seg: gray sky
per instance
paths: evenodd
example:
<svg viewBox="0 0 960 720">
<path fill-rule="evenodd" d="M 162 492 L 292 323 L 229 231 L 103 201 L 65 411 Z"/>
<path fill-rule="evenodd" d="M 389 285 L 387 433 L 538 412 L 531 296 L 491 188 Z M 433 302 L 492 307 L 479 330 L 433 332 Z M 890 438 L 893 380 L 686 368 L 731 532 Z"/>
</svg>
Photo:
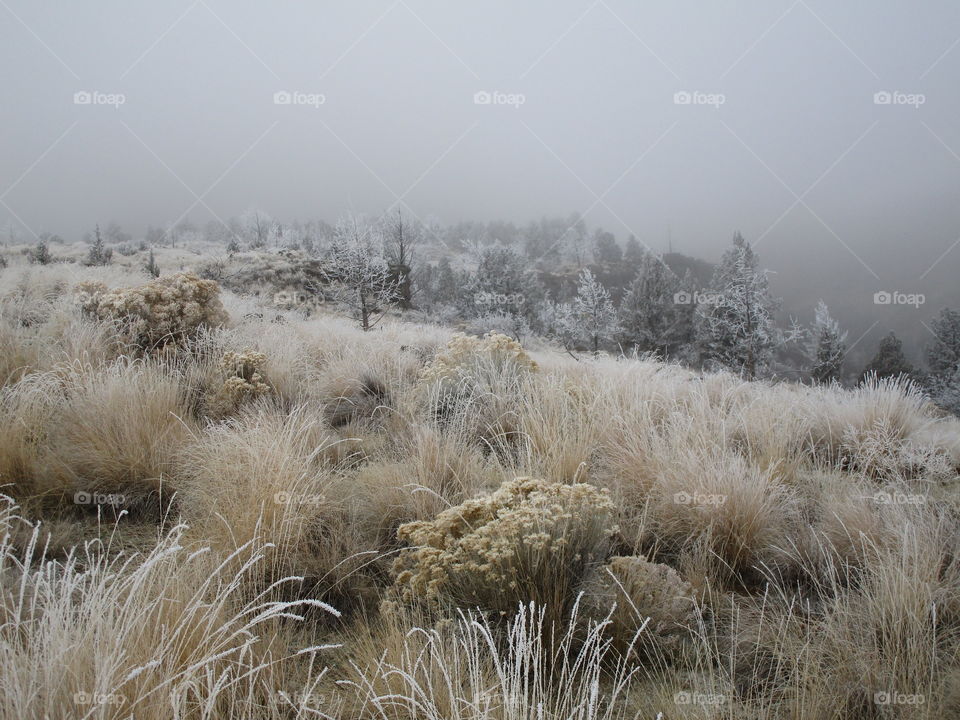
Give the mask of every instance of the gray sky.
<svg viewBox="0 0 960 720">
<path fill-rule="evenodd" d="M 755 243 L 766 264 L 792 276 L 781 283 L 787 292 L 811 278 L 834 285 L 837 299 L 849 288 L 955 293 L 960 247 L 948 250 L 960 237 L 960 3 L 773 0 L 764 2 L 488 1 L 482 3 L 390 1 L 252 3 L 234 0 L 64 3 L 0 0 L 0 60 L 5 68 L 0 163 L 0 223 L 22 235 L 47 230 L 71 239 L 112 218 L 136 234 L 184 214 L 199 223 L 257 206 L 278 219 L 335 218 L 346 210 L 380 212 L 401 198 L 413 213 L 443 221 L 507 219 L 518 222 L 576 211 L 623 238 L 631 231 L 656 251 L 664 248 L 668 226 L 678 250 L 716 260 L 736 228 Z M 323 96 L 323 104 L 275 104 L 278 90 Z M 77 105 L 74 93 L 123 94 L 120 107 L 102 95 Z M 474 102 L 479 91 L 500 92 L 489 105 Z M 896 93 L 889 104 L 874 102 L 881 91 Z"/>
</svg>

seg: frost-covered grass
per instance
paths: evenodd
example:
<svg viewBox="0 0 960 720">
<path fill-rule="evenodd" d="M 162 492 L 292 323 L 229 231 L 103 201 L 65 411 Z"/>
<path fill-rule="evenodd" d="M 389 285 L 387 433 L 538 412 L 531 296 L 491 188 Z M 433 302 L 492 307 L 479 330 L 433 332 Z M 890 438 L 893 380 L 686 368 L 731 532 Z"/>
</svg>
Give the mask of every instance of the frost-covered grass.
<svg viewBox="0 0 960 720">
<path fill-rule="evenodd" d="M 675 365 L 604 357 L 574 359 L 549 345 L 456 339 L 452 330 L 389 318 L 368 333 L 332 312 L 305 314 L 268 305 L 259 297 L 221 294 L 230 321 L 153 350 L 133 345 L 113 321 L 83 312 L 72 291 L 81 281 L 128 288 L 150 281 L 132 258 L 107 267 L 29 266 L 15 258 L 0 274 L 0 485 L 15 502 L 0 517 L 0 717 L 467 718 L 479 720 L 625 718 L 940 718 L 960 715 L 960 422 L 942 416 L 910 385 L 887 381 L 854 389 L 751 382 L 724 373 L 699 375 Z M 603 517 L 589 517 L 591 503 L 496 504 L 494 491 L 520 477 L 563 498 L 558 483 L 601 501 Z M 192 270 L 210 257 L 157 251 L 163 275 Z M 442 526 L 425 554 L 408 547 L 422 529 Z M 410 584 L 410 557 L 427 558 Z M 434 597 L 416 597 L 420 586 L 444 589 Z M 227 382 L 238 389 L 222 402 Z"/>
</svg>

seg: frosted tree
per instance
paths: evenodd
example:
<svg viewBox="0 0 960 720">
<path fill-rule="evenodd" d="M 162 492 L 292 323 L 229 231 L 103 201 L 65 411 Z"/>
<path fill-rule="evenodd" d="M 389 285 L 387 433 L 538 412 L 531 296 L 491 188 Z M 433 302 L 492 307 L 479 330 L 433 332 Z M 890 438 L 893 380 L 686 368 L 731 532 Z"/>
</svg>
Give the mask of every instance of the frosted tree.
<svg viewBox="0 0 960 720">
<path fill-rule="evenodd" d="M 896 377 L 911 377 L 915 376 L 915 370 L 908 361 L 903 351 L 902 341 L 891 331 L 887 336 L 881 339 L 877 352 L 864 369 L 862 379 L 872 376 L 879 378 Z"/>
<path fill-rule="evenodd" d="M 547 335 L 559 342 L 568 352 L 576 347 L 582 336 L 582 329 L 575 314 L 571 303 L 555 303 L 549 300 L 544 306 L 543 321 Z"/>
<path fill-rule="evenodd" d="M 593 238 L 593 255 L 596 263 L 617 264 L 623 261 L 623 252 L 612 233 L 597 229 Z"/>
<path fill-rule="evenodd" d="M 336 226 L 327 258 L 324 273 L 330 291 L 336 300 L 348 307 L 360 322 L 364 331 L 369 330 L 384 314 L 389 304 L 397 298 L 397 282 L 391 272 L 385 254 L 385 240 L 379 228 L 358 217 L 348 217 Z"/>
<path fill-rule="evenodd" d="M 539 322 L 539 306 L 544 296 L 544 291 L 534 272 L 528 266 L 528 261 L 512 248 L 497 245 L 481 248 L 479 252 L 476 270 L 462 280 L 458 304 L 461 312 L 466 318 L 478 317 L 495 312 L 525 317 L 532 326 Z"/>
<path fill-rule="evenodd" d="M 960 416 L 960 312 L 944 308 L 933 321 L 930 329 L 934 336 L 934 341 L 926 347 L 926 357 L 929 370 L 928 386 L 932 399 L 943 408 Z"/>
<path fill-rule="evenodd" d="M 147 274 L 154 278 L 158 278 L 160 274 L 160 269 L 155 259 L 154 252 L 152 248 L 150 248 L 148 260 L 144 266 L 144 269 Z"/>
<path fill-rule="evenodd" d="M 255 208 L 250 208 L 243 213 L 239 219 L 240 233 L 253 249 L 259 249 L 266 246 L 273 226 L 273 222 L 267 214 Z"/>
<path fill-rule="evenodd" d="M 651 253 L 641 251 L 636 261 L 637 269 L 635 277 L 627 287 L 619 309 L 620 336 L 624 344 L 631 346 L 642 352 L 655 352 L 664 357 L 674 354 L 683 343 L 689 340 L 690 318 L 693 308 L 692 303 L 680 303 L 681 280 L 664 262 Z"/>
<path fill-rule="evenodd" d="M 933 379 L 931 394 L 933 401 L 942 408 L 960 417 L 960 363 L 956 363 L 952 371 Z"/>
<path fill-rule="evenodd" d="M 98 224 L 95 229 L 95 235 L 84 264 L 88 266 L 102 266 L 110 264 L 112 256 L 112 250 L 106 247 Z"/>
<path fill-rule="evenodd" d="M 702 354 L 706 365 L 724 367 L 752 379 L 766 370 L 770 363 L 777 340 L 777 332 L 772 318 L 778 303 L 770 296 L 767 272 L 758 269 L 758 256 L 740 234 L 736 233 L 731 248 L 724 253 L 711 281 L 712 301 L 698 304 L 698 311 Z"/>
<path fill-rule="evenodd" d="M 820 300 L 816 306 L 814 321 L 810 331 L 810 346 L 809 350 L 812 360 L 811 377 L 818 383 L 828 383 L 840 379 L 841 375 L 844 356 L 846 352 L 846 342 L 847 333 L 841 331 L 837 322 L 830 314 L 828 307 L 824 301 Z"/>
<path fill-rule="evenodd" d="M 388 215 L 382 219 L 383 230 L 387 245 L 387 257 L 391 271 L 397 279 L 399 302 L 403 308 L 412 308 L 412 280 L 414 257 L 414 251 L 422 236 L 422 229 L 419 224 L 403 217 L 401 209 L 397 208 L 396 215 Z"/>
<path fill-rule="evenodd" d="M 932 322 L 931 330 L 935 340 L 926 347 L 926 357 L 929 370 L 932 376 L 943 376 L 952 375 L 960 362 L 960 312 L 944 308 Z"/>
<path fill-rule="evenodd" d="M 580 275 L 577 295 L 572 304 L 573 314 L 581 330 L 581 334 L 592 348 L 594 354 L 598 354 L 600 343 L 611 339 L 616 329 L 617 323 L 616 313 L 609 293 L 589 269 L 583 269 Z"/>
<path fill-rule="evenodd" d="M 629 265 L 633 266 L 640 263 L 646 251 L 644 249 L 634 235 L 630 234 L 626 242 L 622 260 Z"/>
<path fill-rule="evenodd" d="M 455 301 L 457 293 L 457 279 L 449 258 L 445 255 L 438 263 L 436 271 L 435 300 L 440 303 L 447 304 L 451 304 Z"/>
</svg>

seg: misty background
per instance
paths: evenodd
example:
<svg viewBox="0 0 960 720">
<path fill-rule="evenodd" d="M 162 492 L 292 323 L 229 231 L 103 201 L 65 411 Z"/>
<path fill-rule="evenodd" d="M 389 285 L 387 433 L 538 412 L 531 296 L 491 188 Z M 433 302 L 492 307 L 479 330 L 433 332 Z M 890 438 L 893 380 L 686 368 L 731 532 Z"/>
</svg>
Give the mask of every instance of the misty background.
<svg viewBox="0 0 960 720">
<path fill-rule="evenodd" d="M 579 213 L 590 228 L 603 227 L 623 243 L 630 234 L 655 252 L 674 251 L 716 262 L 737 229 L 755 248 L 787 313 L 808 320 L 819 297 L 825 299 L 859 351 L 872 355 L 879 337 L 894 328 L 914 358 L 931 338 L 928 319 L 945 306 L 959 307 L 960 179 L 960 5 L 948 2 L 803 2 L 633 3 L 617 0 L 507 3 L 363 2 L 342 3 L 183 1 L 156 4 L 110 1 L 87 5 L 0 0 L 0 59 L 6 68 L 0 161 L 0 225 L 4 241 L 28 242 L 44 231 L 77 241 L 97 223 L 116 222 L 136 236 L 186 217 L 198 225 L 258 209 L 281 220 L 335 219 L 349 211 L 376 215 L 394 207 L 439 224 L 502 220 L 518 224 Z M 924 294 L 922 307 L 873 304 L 878 291 Z"/>
</svg>

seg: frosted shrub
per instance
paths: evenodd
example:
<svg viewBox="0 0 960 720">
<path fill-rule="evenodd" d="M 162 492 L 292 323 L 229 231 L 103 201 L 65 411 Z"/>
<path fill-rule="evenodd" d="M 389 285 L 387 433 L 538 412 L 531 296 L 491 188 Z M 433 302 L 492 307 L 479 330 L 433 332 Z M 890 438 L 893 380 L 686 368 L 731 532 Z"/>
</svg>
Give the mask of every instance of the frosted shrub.
<svg viewBox="0 0 960 720">
<path fill-rule="evenodd" d="M 181 342 L 193 336 L 201 326 L 215 327 L 226 322 L 227 315 L 219 298 L 219 286 L 215 281 L 202 279 L 190 273 L 179 273 L 175 275 L 156 279 L 142 286 L 83 294 L 79 297 L 86 303 L 85 309 L 100 318 L 119 321 L 125 328 L 131 340 L 142 348 L 148 349 L 174 342 Z"/>
<path fill-rule="evenodd" d="M 220 361 L 219 366 L 224 378 L 223 383 L 210 402 L 210 413 L 215 416 L 224 416 L 237 411 L 245 402 L 267 394 L 271 387 L 266 383 L 263 368 L 267 358 L 264 354 L 252 351 L 238 353 L 230 351 L 224 354 Z"/>
<path fill-rule="evenodd" d="M 421 375 L 421 387 L 432 415 L 439 421 L 448 424 L 458 422 L 465 426 L 469 434 L 478 434 L 484 438 L 503 437 L 509 433 L 510 419 L 517 413 L 514 405 L 519 399 L 521 386 L 524 380 L 538 370 L 537 365 L 516 341 L 504 335 L 491 332 L 481 339 L 457 333 L 424 369 Z"/>
<path fill-rule="evenodd" d="M 525 477 L 504 482 L 497 491 L 443 511 L 434 520 L 409 523 L 398 528 L 399 538 L 411 545 L 395 561 L 396 586 L 402 598 L 411 602 L 422 598 L 433 603 L 451 602 L 455 605 L 507 614 L 515 611 L 519 603 L 535 602 L 546 605 L 555 619 L 562 616 L 575 596 L 575 589 L 592 566 L 605 558 L 610 539 L 617 529 L 613 522 L 614 508 L 607 491 L 587 484 L 559 484 Z"/>
<path fill-rule="evenodd" d="M 74 296 L 74 301 L 84 314 L 97 317 L 100 300 L 107 291 L 107 287 L 104 283 L 97 281 L 83 281 L 74 286 L 73 292 Z"/>
<path fill-rule="evenodd" d="M 697 620 L 692 588 L 670 566 L 650 562 L 642 557 L 612 557 L 608 564 L 597 571 L 585 588 L 584 604 L 594 617 L 601 619 L 609 616 L 611 633 L 614 645 L 622 651 L 631 646 L 664 655 L 674 654 L 696 626 Z"/>
<path fill-rule="evenodd" d="M 432 362 L 425 367 L 421 379 L 428 383 L 438 383 L 452 389 L 465 382 L 476 383 L 483 379 L 482 375 L 486 372 L 512 373 L 537 370 L 537 366 L 518 342 L 503 334 L 492 332 L 481 338 L 472 337 L 459 333 L 454 335 L 443 350 L 437 353 Z"/>
</svg>

